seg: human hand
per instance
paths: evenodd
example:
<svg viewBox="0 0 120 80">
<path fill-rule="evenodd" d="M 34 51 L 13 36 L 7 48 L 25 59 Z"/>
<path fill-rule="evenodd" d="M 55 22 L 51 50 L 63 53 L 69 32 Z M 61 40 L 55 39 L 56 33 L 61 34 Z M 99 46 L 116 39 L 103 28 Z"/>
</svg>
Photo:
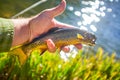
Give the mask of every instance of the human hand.
<svg viewBox="0 0 120 80">
<path fill-rule="evenodd" d="M 56 7 L 49 9 L 47 9 L 42 12 L 36 16 L 31 19 L 30 24 L 30 32 L 31 34 L 30 41 L 34 39 L 36 37 L 42 34 L 43 33 L 45 33 L 50 29 L 54 27 L 61 27 L 65 28 L 66 27 L 71 28 L 72 27 L 73 29 L 73 26 L 59 22 L 53 18 L 63 13 L 65 9 L 66 5 L 66 4 L 65 0 L 61 0 L 63 1 Z M 55 45 L 51 39 L 50 39 L 46 41 L 48 42 L 47 43 L 48 49 L 50 52 L 54 52 L 56 50 Z M 70 50 L 68 46 L 64 46 L 63 48 L 62 46 L 62 50 L 65 52 L 68 52 Z M 82 45 L 81 47 L 81 44 L 78 45 L 77 43 L 75 46 L 80 49 L 81 49 Z"/>
<path fill-rule="evenodd" d="M 47 9 L 43 11 L 39 14 L 31 18 L 26 19 L 24 20 L 26 23 L 27 24 L 23 26 L 25 26 L 27 31 L 26 30 L 27 34 L 29 35 L 25 36 L 25 34 L 24 32 L 26 31 L 23 32 L 24 34 L 23 33 L 24 38 L 23 36 L 21 39 L 22 40 L 24 41 L 20 43 L 25 43 L 27 41 L 30 42 L 35 38 L 39 36 L 44 33 L 45 33 L 52 28 L 56 27 L 63 28 L 67 28 L 65 27 L 70 28 L 74 28 L 74 26 L 63 23 L 60 22 L 53 18 L 57 16 L 58 16 L 64 12 L 66 6 L 66 2 L 65 0 L 61 0 L 63 1 L 57 6 L 53 8 L 49 9 Z M 50 39 L 49 38 L 46 42 L 48 47 L 48 50 L 51 52 L 55 52 L 56 48 L 54 42 Z M 62 46 L 62 48 L 61 48 L 64 52 L 68 52 L 70 50 L 68 46 Z M 83 48 L 82 47 L 82 46 L 83 45 L 79 44 L 74 45 L 79 49 Z M 16 41 L 21 42 L 19 41 L 18 41 L 19 39 L 17 40 L 12 40 L 14 41 Z M 26 40 L 24 39 L 26 38 Z"/>
</svg>

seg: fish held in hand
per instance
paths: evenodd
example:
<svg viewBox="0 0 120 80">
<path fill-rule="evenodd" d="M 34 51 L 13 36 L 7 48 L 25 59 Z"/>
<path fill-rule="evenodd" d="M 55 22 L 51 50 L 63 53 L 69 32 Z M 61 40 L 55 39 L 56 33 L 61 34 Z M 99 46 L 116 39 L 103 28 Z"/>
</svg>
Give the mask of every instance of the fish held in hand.
<svg viewBox="0 0 120 80">
<path fill-rule="evenodd" d="M 16 54 L 22 59 L 19 59 L 22 65 L 23 63 L 27 58 L 27 56 L 29 56 L 32 51 L 37 49 L 41 51 L 41 54 L 48 49 L 46 42 L 46 40 L 51 39 L 54 43 L 57 48 L 61 47 L 62 46 L 70 45 L 79 44 L 83 44 L 92 46 L 95 45 L 96 38 L 95 35 L 87 31 L 76 28 L 56 28 L 58 27 L 54 28 L 48 31 L 47 33 L 43 34 L 36 38 L 31 42 L 21 46 L 22 47 L 13 48 L 10 52 L 16 55 Z"/>
</svg>

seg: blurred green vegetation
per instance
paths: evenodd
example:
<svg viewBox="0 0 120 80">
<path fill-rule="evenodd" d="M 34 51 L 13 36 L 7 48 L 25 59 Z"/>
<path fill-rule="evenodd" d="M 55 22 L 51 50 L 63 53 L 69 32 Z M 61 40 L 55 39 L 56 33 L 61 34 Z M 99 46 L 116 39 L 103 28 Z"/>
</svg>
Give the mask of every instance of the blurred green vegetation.
<svg viewBox="0 0 120 80">
<path fill-rule="evenodd" d="M 26 0 L 22 1 L 24 0 L 11 0 L 13 1 L 9 0 L 1 0 L 0 3 L 0 8 L 1 12 L 0 13 L 0 17 L 4 17 L 8 18 L 16 14 L 25 8 L 31 5 L 35 2 L 38 0 L 31 1 L 32 0 L 27 1 L 29 0 Z M 23 5 L 23 3 L 24 3 L 24 4 Z"/>
<path fill-rule="evenodd" d="M 115 58 L 115 54 L 114 53 L 110 56 L 109 57 L 107 53 L 104 53 L 103 49 L 101 48 L 100 47 L 96 53 L 97 54 L 90 53 L 86 53 L 81 50 L 80 50 L 75 58 L 70 57 L 68 61 L 63 61 L 65 60 L 61 59 L 59 53 L 52 54 L 48 52 L 47 52 L 41 56 L 39 54 L 37 51 L 34 51 L 24 65 L 20 66 L 18 59 L 14 56 L 7 55 L 7 53 L 1 53 L 0 56 L 0 79 L 3 80 L 120 80 L 120 64 L 119 62 L 120 60 Z"/>
<path fill-rule="evenodd" d="M 13 1 L 9 0 L 0 0 L 0 8 L 1 12 L 0 13 L 0 17 L 9 18 L 10 18 L 23 10 L 29 7 L 35 3 L 41 0 L 11 0 Z M 56 0 L 58 1 L 54 0 L 49 0 L 46 2 L 41 4 L 34 8 L 30 10 L 24 14 L 23 14 L 19 16 L 26 17 L 27 17 L 38 14 L 40 12 L 45 9 L 50 8 L 56 5 L 54 4 L 56 3 L 60 3 L 61 0 Z"/>
<path fill-rule="evenodd" d="M 0 53 L 0 80 L 120 80 L 120 64 L 119 62 L 120 60 L 115 58 L 115 54 L 113 53 L 111 56 L 104 52 L 100 47 L 96 53 L 88 52 L 90 51 L 84 52 L 81 50 L 80 50 L 75 58 L 70 57 L 68 62 L 61 59 L 59 53 L 51 54 L 48 52 L 47 52 L 41 56 L 39 54 L 37 51 L 34 51 L 24 65 L 21 66 L 19 63 L 18 58 L 15 56 L 8 55 L 7 53 Z M 9 18 L 13 16 L 21 11 L 26 8 L 38 1 L 39 0 L 0 0 L 0 8 L 1 12 L 0 13 L 0 17 L 4 17 Z M 42 4 L 22 15 L 21 16 L 25 17 L 37 14 L 39 12 L 47 8 L 53 7 L 54 6 L 60 2 L 60 0 L 57 0 L 55 3 L 55 0 L 48 0 L 48 2 Z M 67 0 L 67 4 L 69 1 L 72 3 L 76 4 L 78 0 L 74 1 L 74 0 Z"/>
<path fill-rule="evenodd" d="M 31 6 L 37 2 L 41 0 L 11 0 L 13 1 L 9 0 L 0 0 L 0 8 L 1 12 L 0 13 L 0 17 L 9 18 L 10 18 L 23 10 Z M 45 9 L 47 9 L 55 6 L 59 4 L 61 0 L 47 0 L 47 2 L 41 4 L 30 10 L 19 16 L 19 17 L 23 16 L 21 17 L 29 17 L 35 15 L 39 13 Z M 81 2 L 78 0 L 74 1 L 75 0 L 66 0 L 67 4 L 75 4 L 77 7 L 77 3 Z"/>
</svg>

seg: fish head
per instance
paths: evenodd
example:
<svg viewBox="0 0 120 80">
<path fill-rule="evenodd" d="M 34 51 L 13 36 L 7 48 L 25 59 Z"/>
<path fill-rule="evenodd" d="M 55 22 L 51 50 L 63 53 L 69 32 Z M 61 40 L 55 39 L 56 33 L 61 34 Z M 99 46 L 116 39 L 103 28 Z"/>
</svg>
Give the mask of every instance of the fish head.
<svg viewBox="0 0 120 80">
<path fill-rule="evenodd" d="M 96 41 L 96 36 L 92 33 L 85 31 L 79 31 L 81 32 L 77 33 L 77 37 L 80 41 L 82 43 L 87 45 L 94 46 Z"/>
</svg>

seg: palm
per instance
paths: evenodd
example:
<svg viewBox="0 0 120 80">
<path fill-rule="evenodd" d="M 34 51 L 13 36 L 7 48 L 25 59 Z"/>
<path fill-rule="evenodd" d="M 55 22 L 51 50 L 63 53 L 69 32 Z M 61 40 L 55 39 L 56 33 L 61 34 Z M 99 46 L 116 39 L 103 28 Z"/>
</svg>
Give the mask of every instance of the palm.
<svg viewBox="0 0 120 80">
<path fill-rule="evenodd" d="M 54 19 L 49 17 L 45 14 L 40 14 L 40 15 L 33 19 L 30 24 L 31 34 L 32 38 L 33 36 L 32 40 L 35 36 L 36 38 L 38 35 L 42 35 L 41 34 L 46 32 L 51 28 L 55 26 L 55 20 Z"/>
<path fill-rule="evenodd" d="M 41 13 L 33 18 L 32 19 L 30 22 L 30 30 L 31 36 L 30 41 L 36 37 L 46 32 L 50 29 L 57 26 L 57 27 L 61 27 L 62 25 L 65 26 L 63 24 L 55 20 L 54 17 L 58 16 L 59 15 L 65 10 L 66 4 L 64 0 L 62 0 L 61 4 L 56 7 L 49 9 L 46 10 Z"/>
<path fill-rule="evenodd" d="M 50 29 L 54 27 L 64 27 L 62 28 L 68 27 L 72 27 L 74 26 L 70 25 L 59 22 L 53 18 L 61 14 L 65 10 L 66 4 L 65 0 L 62 0 L 61 4 L 56 7 L 49 9 L 46 10 L 41 13 L 33 18 L 30 22 L 30 26 L 31 36 L 30 41 L 36 37 L 46 32 Z M 51 40 L 47 40 L 47 44 L 48 48 L 49 51 L 53 52 L 57 49 L 55 49 L 55 45 Z M 64 48 L 63 46 L 63 50 L 66 52 L 69 51 L 69 48 L 65 46 Z M 75 46 L 79 49 L 81 49 L 82 45 L 81 47 L 81 44 L 76 44 Z"/>
</svg>

